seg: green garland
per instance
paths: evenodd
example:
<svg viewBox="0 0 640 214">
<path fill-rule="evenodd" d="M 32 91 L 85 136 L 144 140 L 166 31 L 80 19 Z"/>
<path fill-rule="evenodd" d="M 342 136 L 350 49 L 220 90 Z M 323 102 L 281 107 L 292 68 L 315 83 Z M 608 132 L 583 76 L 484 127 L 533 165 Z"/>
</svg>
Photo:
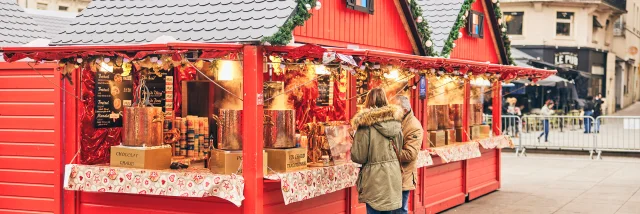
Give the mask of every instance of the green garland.
<svg viewBox="0 0 640 214">
<path fill-rule="evenodd" d="M 418 44 L 424 47 L 427 56 L 437 56 L 437 53 L 434 52 L 433 45 L 431 47 L 427 47 L 426 44 L 427 41 L 431 41 L 430 37 L 431 33 L 427 20 L 423 18 L 423 22 L 418 22 L 416 21 L 417 30 L 420 37 L 418 41 L 422 44 Z M 423 17 L 422 10 L 419 5 L 418 5 L 416 0 L 411 0 L 410 3 L 410 8 L 412 15 L 414 19 L 418 17 Z"/>
<path fill-rule="evenodd" d="M 501 34 L 508 59 L 508 64 L 511 65 L 515 65 L 514 59 L 512 57 L 510 47 L 511 49 L 511 42 L 507 34 L 501 30 L 504 29 L 502 28 L 506 29 L 506 25 L 504 22 L 500 22 L 502 23 L 499 23 L 499 30 Z M 496 14 L 497 20 L 501 20 L 503 16 L 502 12 L 497 4 L 494 4 L 494 13 Z"/>
<path fill-rule="evenodd" d="M 465 25 L 466 21 L 466 17 L 465 16 L 471 8 L 471 4 L 475 2 L 475 0 L 465 0 L 462 6 L 458 15 L 455 23 L 450 33 L 448 38 L 445 42 L 445 44 L 442 51 L 441 56 L 448 58 L 450 55 L 453 48 L 454 41 L 458 39 L 459 32 L 461 28 Z"/>
<path fill-rule="evenodd" d="M 293 13 L 287 21 L 279 29 L 275 34 L 271 36 L 263 37 L 261 41 L 263 43 L 267 42 L 273 45 L 287 45 L 293 38 L 292 34 L 295 27 L 304 25 L 305 22 L 311 17 L 311 13 L 307 9 L 305 5 L 308 4 L 313 8 L 316 6 L 316 0 L 296 0 L 297 5 Z"/>
</svg>

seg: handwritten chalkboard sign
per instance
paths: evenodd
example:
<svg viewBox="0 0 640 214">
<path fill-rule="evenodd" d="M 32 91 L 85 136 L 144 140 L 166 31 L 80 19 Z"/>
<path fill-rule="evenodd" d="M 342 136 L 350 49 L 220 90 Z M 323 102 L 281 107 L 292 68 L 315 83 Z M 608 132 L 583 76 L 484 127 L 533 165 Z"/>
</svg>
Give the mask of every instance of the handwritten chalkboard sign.
<svg viewBox="0 0 640 214">
<path fill-rule="evenodd" d="M 316 106 L 329 106 L 331 103 L 332 93 L 331 95 L 332 90 L 331 79 L 331 75 L 318 75 L 317 81 L 318 83 L 318 97 L 316 100 Z"/>
<path fill-rule="evenodd" d="M 103 128 L 122 127 L 122 120 L 124 108 L 132 105 L 133 95 L 133 84 L 131 76 L 122 76 L 118 74 L 110 72 L 96 72 L 95 77 L 95 104 L 94 109 L 95 113 L 94 126 L 96 128 Z"/>
<path fill-rule="evenodd" d="M 151 94 L 149 100 L 152 105 L 156 107 L 162 107 L 163 112 L 171 114 L 173 106 L 173 79 L 172 72 L 165 70 L 161 70 L 158 75 L 155 73 L 151 73 L 145 76 L 145 81 L 146 85 L 149 89 Z"/>
</svg>

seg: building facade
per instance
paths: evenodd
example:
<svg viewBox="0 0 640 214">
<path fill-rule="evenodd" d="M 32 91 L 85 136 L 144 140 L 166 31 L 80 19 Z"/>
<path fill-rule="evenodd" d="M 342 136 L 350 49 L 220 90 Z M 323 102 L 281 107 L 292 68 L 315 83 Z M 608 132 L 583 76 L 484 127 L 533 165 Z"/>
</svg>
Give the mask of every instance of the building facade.
<svg viewBox="0 0 640 214">
<path fill-rule="evenodd" d="M 593 0 L 577 1 L 557 0 L 553 1 L 547 0 L 500 0 L 501 5 L 507 27 L 506 31 L 511 36 L 512 46 L 547 63 L 580 72 L 566 73 L 559 71 L 558 75 L 575 81 L 579 97 L 584 98 L 601 94 L 608 99 L 615 100 L 615 78 L 617 61 L 628 61 L 614 53 L 614 23 L 626 12 L 627 4 L 626 0 Z M 609 113 L 615 111 L 615 102 L 606 102 L 613 105 L 605 107 Z"/>
<path fill-rule="evenodd" d="M 68 12 L 79 13 L 83 11 L 87 7 L 91 0 L 17 0 L 18 5 L 24 8 L 32 9 L 47 10 L 59 11 Z"/>
<path fill-rule="evenodd" d="M 638 51 L 640 44 L 640 0 L 627 0 L 627 13 L 620 17 L 614 24 L 614 43 L 612 52 L 624 60 L 617 62 L 617 68 L 614 83 L 615 81 L 616 108 L 624 108 L 635 102 L 640 97 L 640 79 L 638 67 L 640 62 L 640 55 Z"/>
</svg>

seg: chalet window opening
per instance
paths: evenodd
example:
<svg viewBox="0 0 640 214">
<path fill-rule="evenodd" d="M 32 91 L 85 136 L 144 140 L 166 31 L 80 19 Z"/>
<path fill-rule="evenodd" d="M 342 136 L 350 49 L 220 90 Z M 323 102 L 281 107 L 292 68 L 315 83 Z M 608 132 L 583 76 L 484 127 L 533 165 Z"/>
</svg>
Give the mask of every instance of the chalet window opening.
<svg viewBox="0 0 640 214">
<path fill-rule="evenodd" d="M 574 12 L 557 12 L 556 21 L 556 36 L 569 37 L 573 34 L 572 33 L 573 29 L 572 28 L 574 20 Z"/>
<path fill-rule="evenodd" d="M 524 12 L 505 12 L 504 15 L 506 23 L 507 28 L 507 32 L 506 33 L 510 35 L 523 35 L 523 20 Z"/>
<path fill-rule="evenodd" d="M 468 34 L 473 37 L 476 38 L 483 38 L 484 33 L 483 25 L 484 21 L 484 17 L 483 13 L 476 11 L 470 11 L 469 14 L 470 14 L 467 21 L 467 26 Z"/>
<path fill-rule="evenodd" d="M 346 0 L 347 6 L 347 8 L 362 12 L 373 14 L 374 10 L 374 0 Z"/>
</svg>

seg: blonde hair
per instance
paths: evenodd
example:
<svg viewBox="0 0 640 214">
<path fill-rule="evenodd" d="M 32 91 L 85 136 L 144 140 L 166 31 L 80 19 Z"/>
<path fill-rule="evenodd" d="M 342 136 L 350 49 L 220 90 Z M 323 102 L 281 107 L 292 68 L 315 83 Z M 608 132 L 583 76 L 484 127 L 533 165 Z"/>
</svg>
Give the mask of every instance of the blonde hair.
<svg viewBox="0 0 640 214">
<path fill-rule="evenodd" d="M 385 91 L 381 88 L 375 88 L 370 91 L 369 91 L 366 97 L 365 102 L 364 104 L 366 108 L 378 108 L 383 107 L 388 105 L 388 103 Z"/>
</svg>

